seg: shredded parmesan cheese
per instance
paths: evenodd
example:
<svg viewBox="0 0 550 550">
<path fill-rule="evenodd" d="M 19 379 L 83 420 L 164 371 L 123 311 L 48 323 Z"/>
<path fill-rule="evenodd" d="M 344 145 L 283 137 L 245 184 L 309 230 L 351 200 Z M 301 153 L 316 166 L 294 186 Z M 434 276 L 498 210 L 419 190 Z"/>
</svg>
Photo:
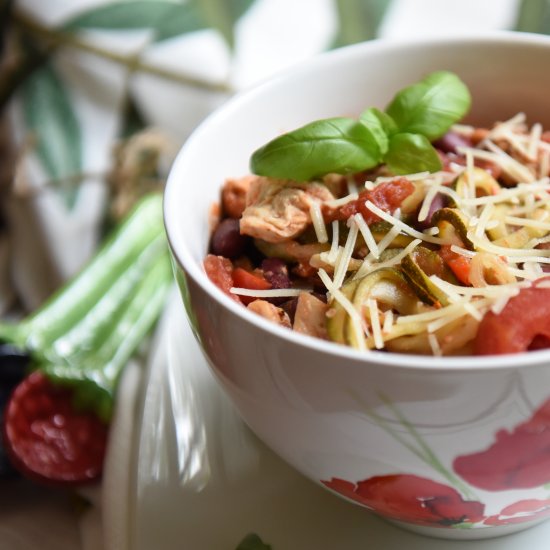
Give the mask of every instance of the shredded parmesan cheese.
<svg viewBox="0 0 550 550">
<path fill-rule="evenodd" d="M 235 287 L 231 287 L 229 291 L 233 294 L 251 297 L 265 298 L 284 297 L 294 297 L 303 292 L 312 292 L 312 288 L 292 289 L 272 289 L 262 290 L 242 288 Z"/>
<path fill-rule="evenodd" d="M 420 240 L 436 244 L 450 244 L 443 239 L 439 238 L 417 231 L 400 220 L 384 211 L 379 208 L 370 201 L 366 200 L 365 205 L 369 210 L 377 215 L 384 220 L 399 228 L 405 233 Z"/>
<path fill-rule="evenodd" d="M 320 205 L 317 201 L 313 201 L 310 206 L 310 215 L 316 235 L 317 239 L 319 243 L 324 243 L 328 242 L 328 236 L 322 214 Z"/>
<path fill-rule="evenodd" d="M 376 349 L 382 349 L 384 346 L 384 341 L 381 328 L 380 323 L 378 308 L 376 300 L 372 299 L 368 299 L 366 303 L 369 312 L 370 322 L 374 342 Z"/>
<path fill-rule="evenodd" d="M 380 254 L 378 248 L 377 244 L 368 225 L 360 214 L 355 214 L 353 218 L 358 227 L 373 258 L 378 259 Z"/>
</svg>

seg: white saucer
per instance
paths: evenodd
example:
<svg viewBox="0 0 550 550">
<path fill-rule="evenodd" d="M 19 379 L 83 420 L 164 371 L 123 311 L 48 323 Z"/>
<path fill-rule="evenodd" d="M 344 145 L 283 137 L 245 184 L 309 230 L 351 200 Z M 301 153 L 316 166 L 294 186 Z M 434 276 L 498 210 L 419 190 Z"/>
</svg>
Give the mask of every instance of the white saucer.
<svg viewBox="0 0 550 550">
<path fill-rule="evenodd" d="M 426 538 L 400 529 L 383 521 L 355 505 L 338 498 L 317 486 L 289 467 L 257 440 L 243 423 L 213 378 L 189 328 L 179 298 L 174 295 L 162 322 L 162 328 L 145 393 L 138 407 L 143 413 L 136 441 L 133 469 L 134 484 L 129 513 L 129 547 L 133 550 L 234 550 L 247 533 L 255 532 L 274 550 L 366 550 L 473 550 L 546 550 L 550 539 L 550 521 L 514 535 L 482 541 L 450 541 Z"/>
</svg>

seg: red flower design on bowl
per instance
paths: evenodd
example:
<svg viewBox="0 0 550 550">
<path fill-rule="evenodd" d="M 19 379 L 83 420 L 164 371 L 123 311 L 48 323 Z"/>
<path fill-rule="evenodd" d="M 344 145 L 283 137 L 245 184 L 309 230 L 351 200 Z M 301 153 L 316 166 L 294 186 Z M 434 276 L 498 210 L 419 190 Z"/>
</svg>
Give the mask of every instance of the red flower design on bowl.
<svg viewBox="0 0 550 550">
<path fill-rule="evenodd" d="M 402 521 L 431 526 L 452 526 L 466 522 L 473 523 L 483 520 L 484 506 L 481 502 L 464 500 L 458 491 L 451 487 L 432 480 L 409 474 L 391 474 L 393 475 L 377 476 L 356 483 L 333 477 L 330 481 L 322 481 L 325 486 L 367 507 L 383 516 Z"/>
<path fill-rule="evenodd" d="M 550 499 L 527 499 L 512 504 L 505 507 L 499 514 L 487 517 L 484 522 L 487 525 L 495 526 L 532 521 L 550 516 Z"/>
<path fill-rule="evenodd" d="M 550 398 L 534 414 L 529 420 L 518 425 L 511 432 L 503 429 L 497 432 L 495 442 L 485 450 L 467 455 L 463 455 L 456 458 L 453 463 L 454 471 L 473 486 L 490 491 L 499 491 L 503 490 L 538 487 L 550 481 Z"/>
</svg>

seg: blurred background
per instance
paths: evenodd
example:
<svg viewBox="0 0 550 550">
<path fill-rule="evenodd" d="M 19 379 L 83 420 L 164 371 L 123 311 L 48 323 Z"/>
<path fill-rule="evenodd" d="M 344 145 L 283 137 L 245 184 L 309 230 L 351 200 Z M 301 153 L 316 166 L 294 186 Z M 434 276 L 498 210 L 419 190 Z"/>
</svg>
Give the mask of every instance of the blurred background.
<svg viewBox="0 0 550 550">
<path fill-rule="evenodd" d="M 93 254 L 106 231 L 120 220 L 140 195 L 163 186 L 174 155 L 201 120 L 235 94 L 292 65 L 324 51 L 367 40 L 462 34 L 501 29 L 550 34 L 550 0 L 101 0 L 0 0 L 1 41 L 0 86 L 0 315 L 11 318 L 34 310 L 60 285 L 79 270 Z M 66 510 L 74 508 L 63 498 L 53 501 L 49 493 L 11 484 L 0 487 L 0 548 L 34 548 L 32 541 L 41 538 L 40 529 L 29 529 L 26 519 L 45 510 L 52 548 L 80 548 L 78 523 L 67 520 Z"/>
</svg>

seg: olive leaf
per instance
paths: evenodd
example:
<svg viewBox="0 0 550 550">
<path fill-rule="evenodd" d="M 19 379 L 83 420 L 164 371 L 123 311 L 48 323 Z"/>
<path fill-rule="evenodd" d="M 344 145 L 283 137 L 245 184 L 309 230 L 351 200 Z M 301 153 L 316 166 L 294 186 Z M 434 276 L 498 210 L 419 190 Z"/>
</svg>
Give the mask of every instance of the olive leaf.
<svg viewBox="0 0 550 550">
<path fill-rule="evenodd" d="M 213 28 L 220 32 L 229 45 L 233 48 L 234 38 L 234 26 L 237 21 L 253 4 L 255 0 L 192 0 L 177 2 L 166 0 L 140 0 L 134 1 L 128 0 L 111 3 L 83 11 L 67 21 L 63 26 L 66 30 L 93 29 L 154 29 L 154 41 L 157 42 L 181 35 L 208 28 Z"/>
<path fill-rule="evenodd" d="M 514 29 L 518 31 L 539 33 L 546 34 L 550 34 L 550 0 L 523 0 L 519 4 Z"/>
<path fill-rule="evenodd" d="M 330 118 L 316 121 L 276 138 L 254 152 L 251 158 L 251 169 L 253 173 L 276 178 L 306 181 L 330 172 L 343 174 L 356 172 L 376 166 L 381 160 L 382 153 L 378 142 L 373 132 L 362 123 L 348 118 Z"/>
<path fill-rule="evenodd" d="M 468 112 L 471 102 L 471 97 L 468 89 L 456 74 L 446 71 L 438 71 L 430 74 L 419 82 L 403 89 L 396 95 L 386 109 L 386 113 L 395 121 L 400 132 L 420 134 L 432 141 L 445 133 L 451 125 L 462 118 Z"/>
<path fill-rule="evenodd" d="M 195 5 L 191 3 L 173 4 L 164 16 L 155 24 L 154 42 L 160 42 L 178 36 L 205 29 L 207 25 L 202 15 Z"/>
<path fill-rule="evenodd" d="M 408 174 L 425 171 L 434 172 L 442 169 L 440 158 L 428 139 L 424 136 L 419 134 L 404 133 L 400 133 L 390 137 L 389 148 L 384 159 L 390 170 L 396 174 Z"/>
<path fill-rule="evenodd" d="M 152 28 L 170 14 L 175 5 L 173 2 L 160 0 L 156 1 L 139 0 L 137 1 L 121 1 L 103 5 L 81 12 L 64 23 L 63 28 L 68 30 L 89 29 L 135 29 Z"/>
<path fill-rule="evenodd" d="M 37 70 L 27 78 L 22 87 L 22 99 L 24 119 L 28 129 L 33 135 L 36 142 L 36 153 L 48 175 L 54 181 L 78 175 L 82 172 L 82 145 L 81 130 L 68 93 L 63 82 L 51 64 L 46 64 Z M 73 206 L 77 195 L 77 188 L 64 186 L 61 191 L 65 197 L 68 207 Z"/>
<path fill-rule="evenodd" d="M 137 1 L 121 1 L 97 7 L 80 13 L 66 22 L 63 26 L 66 30 L 93 29 L 119 30 L 140 29 L 152 29 L 154 33 L 153 41 L 157 42 L 203 29 L 207 26 L 200 12 L 194 4 L 188 2 L 184 3 L 176 3 L 172 1 L 158 0 L 139 0 Z"/>
<path fill-rule="evenodd" d="M 334 41 L 333 47 L 338 47 L 359 42 L 373 39 L 377 37 L 379 28 L 390 5 L 393 0 L 335 0 L 338 16 L 338 33 Z"/>
<path fill-rule="evenodd" d="M 193 0 L 193 2 L 201 12 L 208 26 L 219 31 L 224 38 L 231 49 L 234 47 L 234 28 L 236 23 L 244 14 L 254 4 L 255 0 Z"/>
</svg>

